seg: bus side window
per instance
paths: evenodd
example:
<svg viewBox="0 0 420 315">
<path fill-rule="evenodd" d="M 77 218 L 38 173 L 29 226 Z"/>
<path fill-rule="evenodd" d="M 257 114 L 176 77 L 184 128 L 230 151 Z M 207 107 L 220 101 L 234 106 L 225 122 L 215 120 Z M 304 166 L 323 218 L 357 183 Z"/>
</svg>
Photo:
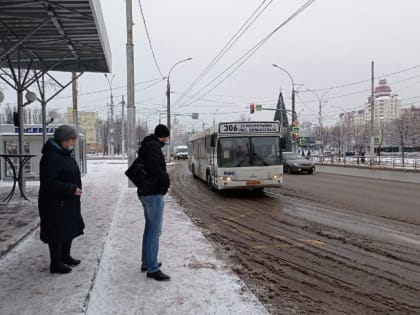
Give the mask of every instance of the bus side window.
<svg viewBox="0 0 420 315">
<path fill-rule="evenodd" d="M 211 135 L 207 135 L 206 138 L 206 153 L 209 154 L 211 153 Z"/>
</svg>

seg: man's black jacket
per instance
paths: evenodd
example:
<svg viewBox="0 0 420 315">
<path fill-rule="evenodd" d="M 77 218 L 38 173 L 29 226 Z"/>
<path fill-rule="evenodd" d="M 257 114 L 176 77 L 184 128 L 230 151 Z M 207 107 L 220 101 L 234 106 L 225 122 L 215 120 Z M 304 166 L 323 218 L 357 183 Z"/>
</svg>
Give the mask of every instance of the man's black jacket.
<svg viewBox="0 0 420 315">
<path fill-rule="evenodd" d="M 162 152 L 162 148 L 164 145 L 155 135 L 151 134 L 143 139 L 141 146 L 138 152 L 138 156 L 143 164 L 147 174 L 145 181 L 138 189 L 138 195 L 140 196 L 160 194 L 166 194 L 170 185 L 170 180 L 166 168 L 165 158 Z"/>
</svg>

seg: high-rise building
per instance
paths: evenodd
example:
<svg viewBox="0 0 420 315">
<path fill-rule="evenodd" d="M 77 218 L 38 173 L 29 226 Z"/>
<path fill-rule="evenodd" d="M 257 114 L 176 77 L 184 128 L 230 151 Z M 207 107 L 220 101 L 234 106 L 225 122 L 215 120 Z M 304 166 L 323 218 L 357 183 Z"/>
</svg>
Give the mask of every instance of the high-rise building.
<svg viewBox="0 0 420 315">
<path fill-rule="evenodd" d="M 401 113 L 401 102 L 399 99 L 397 94 L 393 94 L 392 90 L 388 84 L 386 79 L 381 79 L 378 86 L 375 88 L 374 95 L 374 121 L 375 125 L 379 125 L 380 121 L 387 122 L 400 117 Z M 365 121 L 370 123 L 371 119 L 371 109 L 370 98 L 369 96 L 368 101 L 365 105 Z"/>
<path fill-rule="evenodd" d="M 374 122 L 377 127 L 383 122 L 388 122 L 401 116 L 401 102 L 397 94 L 393 94 L 391 88 L 387 83 L 386 79 L 381 79 L 378 86 L 375 88 L 374 95 L 375 100 L 374 105 Z M 366 108 L 358 110 L 346 112 L 340 114 L 340 122 L 349 121 L 357 125 L 366 124 L 370 124 L 371 118 L 371 96 L 369 96 L 367 101 L 364 106 Z"/>
<path fill-rule="evenodd" d="M 86 137 L 87 153 L 96 153 L 99 151 L 99 147 L 97 133 L 97 119 L 98 117 L 96 112 L 91 112 L 79 111 L 78 116 L 79 125 L 83 127 L 86 131 Z M 67 119 L 68 123 L 73 124 L 73 110 L 70 106 L 67 110 Z"/>
</svg>

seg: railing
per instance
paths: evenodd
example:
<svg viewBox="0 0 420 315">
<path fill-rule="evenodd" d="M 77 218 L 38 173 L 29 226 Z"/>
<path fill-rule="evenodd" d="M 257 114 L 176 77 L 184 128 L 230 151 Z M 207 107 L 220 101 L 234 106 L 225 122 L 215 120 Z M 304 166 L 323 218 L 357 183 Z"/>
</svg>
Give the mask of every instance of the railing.
<svg viewBox="0 0 420 315">
<path fill-rule="evenodd" d="M 418 155 L 414 156 L 410 155 L 405 157 L 403 161 L 401 156 L 358 156 L 339 156 L 335 155 L 327 156 L 322 156 L 315 155 L 308 157 L 313 161 L 318 164 L 333 165 L 350 165 L 360 167 L 391 168 L 420 170 L 420 158 Z"/>
</svg>

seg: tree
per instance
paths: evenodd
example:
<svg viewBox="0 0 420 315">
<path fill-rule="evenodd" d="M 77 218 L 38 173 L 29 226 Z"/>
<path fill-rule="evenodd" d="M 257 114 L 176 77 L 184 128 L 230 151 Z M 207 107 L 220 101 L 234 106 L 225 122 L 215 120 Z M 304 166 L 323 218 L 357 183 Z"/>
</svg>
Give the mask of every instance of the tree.
<svg viewBox="0 0 420 315">
<path fill-rule="evenodd" d="M 405 152 L 407 146 L 414 146 L 418 140 L 417 127 L 418 129 L 418 118 L 413 110 L 405 110 L 400 116 L 399 118 L 395 119 L 391 122 L 391 126 L 393 138 L 392 141 L 397 143 L 400 149 L 402 159 L 403 167 L 405 164 Z"/>
</svg>

